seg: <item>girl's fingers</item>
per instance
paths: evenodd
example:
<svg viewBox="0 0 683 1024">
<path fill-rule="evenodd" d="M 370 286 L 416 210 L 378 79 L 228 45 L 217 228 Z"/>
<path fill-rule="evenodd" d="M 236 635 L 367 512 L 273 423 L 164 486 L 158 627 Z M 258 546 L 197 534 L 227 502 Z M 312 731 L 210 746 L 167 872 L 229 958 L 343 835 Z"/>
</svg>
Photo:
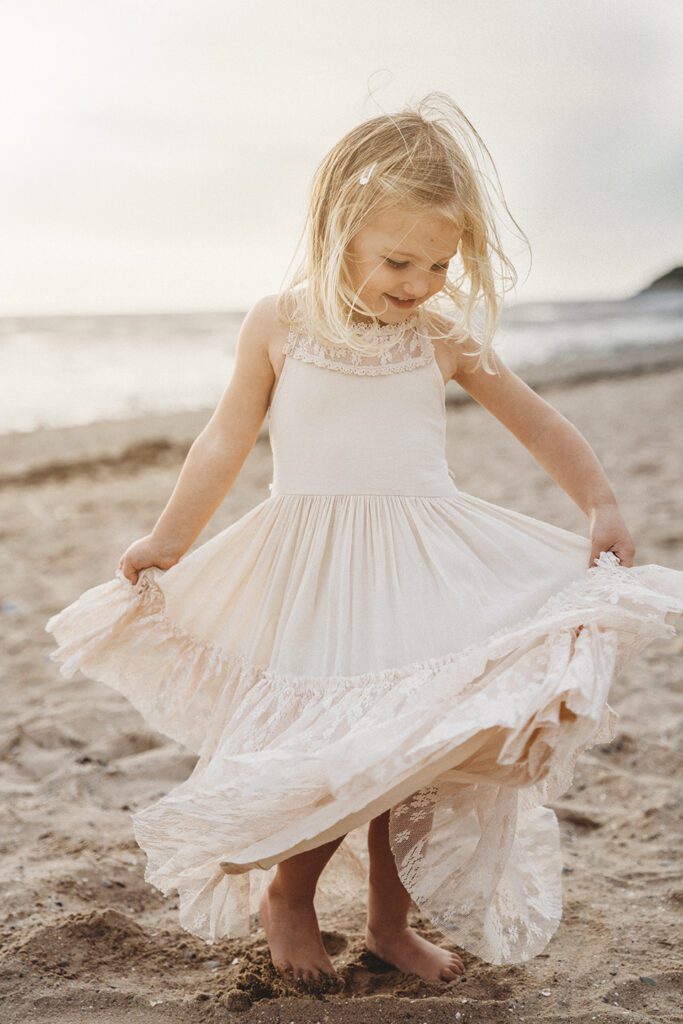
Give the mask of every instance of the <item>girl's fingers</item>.
<svg viewBox="0 0 683 1024">
<path fill-rule="evenodd" d="M 618 547 L 610 548 L 600 547 L 597 553 L 591 554 L 590 567 L 594 566 L 598 560 L 601 552 L 608 552 L 614 555 L 617 559 L 620 565 L 626 567 L 633 567 L 634 563 L 633 555 L 627 550 L 623 550 Z"/>
</svg>

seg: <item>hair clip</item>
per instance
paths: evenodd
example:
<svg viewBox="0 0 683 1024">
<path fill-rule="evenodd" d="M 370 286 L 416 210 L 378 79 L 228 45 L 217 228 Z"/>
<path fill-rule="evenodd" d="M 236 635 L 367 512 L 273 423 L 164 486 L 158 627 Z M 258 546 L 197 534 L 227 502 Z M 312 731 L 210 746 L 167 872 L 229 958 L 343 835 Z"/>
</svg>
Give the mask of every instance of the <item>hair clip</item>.
<svg viewBox="0 0 683 1024">
<path fill-rule="evenodd" d="M 372 164 L 362 173 L 359 179 L 359 184 L 362 186 L 366 185 L 369 181 L 377 165 L 377 160 Z"/>
</svg>

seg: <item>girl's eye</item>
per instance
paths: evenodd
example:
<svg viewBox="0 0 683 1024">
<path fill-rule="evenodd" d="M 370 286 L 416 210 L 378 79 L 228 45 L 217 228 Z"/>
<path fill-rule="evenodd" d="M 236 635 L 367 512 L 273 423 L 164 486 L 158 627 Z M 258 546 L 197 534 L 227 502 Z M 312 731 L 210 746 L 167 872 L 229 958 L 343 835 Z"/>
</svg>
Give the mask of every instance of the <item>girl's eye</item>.
<svg viewBox="0 0 683 1024">
<path fill-rule="evenodd" d="M 386 262 L 390 264 L 393 268 L 398 269 L 402 269 L 409 264 L 406 262 L 398 262 L 390 258 L 386 258 Z M 440 264 L 434 264 L 435 268 L 440 271 L 447 271 L 449 266 L 448 262 L 446 265 Z"/>
</svg>

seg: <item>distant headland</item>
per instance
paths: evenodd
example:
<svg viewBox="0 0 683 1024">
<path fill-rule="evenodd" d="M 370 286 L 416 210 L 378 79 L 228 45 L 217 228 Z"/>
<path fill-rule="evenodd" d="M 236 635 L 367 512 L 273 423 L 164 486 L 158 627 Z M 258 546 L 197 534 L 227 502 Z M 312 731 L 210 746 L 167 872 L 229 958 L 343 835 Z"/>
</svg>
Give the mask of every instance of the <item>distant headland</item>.
<svg viewBox="0 0 683 1024">
<path fill-rule="evenodd" d="M 646 287 L 637 293 L 639 295 L 653 291 L 664 290 L 678 290 L 683 288 L 683 266 L 677 266 L 668 271 L 667 273 L 655 279 Z"/>
</svg>

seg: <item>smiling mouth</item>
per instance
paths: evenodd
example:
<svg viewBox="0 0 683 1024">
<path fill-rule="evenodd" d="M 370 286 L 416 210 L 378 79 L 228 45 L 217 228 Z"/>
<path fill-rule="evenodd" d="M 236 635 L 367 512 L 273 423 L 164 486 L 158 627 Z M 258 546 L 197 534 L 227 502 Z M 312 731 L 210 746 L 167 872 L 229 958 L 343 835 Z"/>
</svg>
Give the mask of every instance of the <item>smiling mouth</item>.
<svg viewBox="0 0 683 1024">
<path fill-rule="evenodd" d="M 385 292 L 386 297 L 390 299 L 398 308 L 410 308 L 416 304 L 414 299 L 409 299 L 403 300 L 396 297 Z"/>
</svg>

